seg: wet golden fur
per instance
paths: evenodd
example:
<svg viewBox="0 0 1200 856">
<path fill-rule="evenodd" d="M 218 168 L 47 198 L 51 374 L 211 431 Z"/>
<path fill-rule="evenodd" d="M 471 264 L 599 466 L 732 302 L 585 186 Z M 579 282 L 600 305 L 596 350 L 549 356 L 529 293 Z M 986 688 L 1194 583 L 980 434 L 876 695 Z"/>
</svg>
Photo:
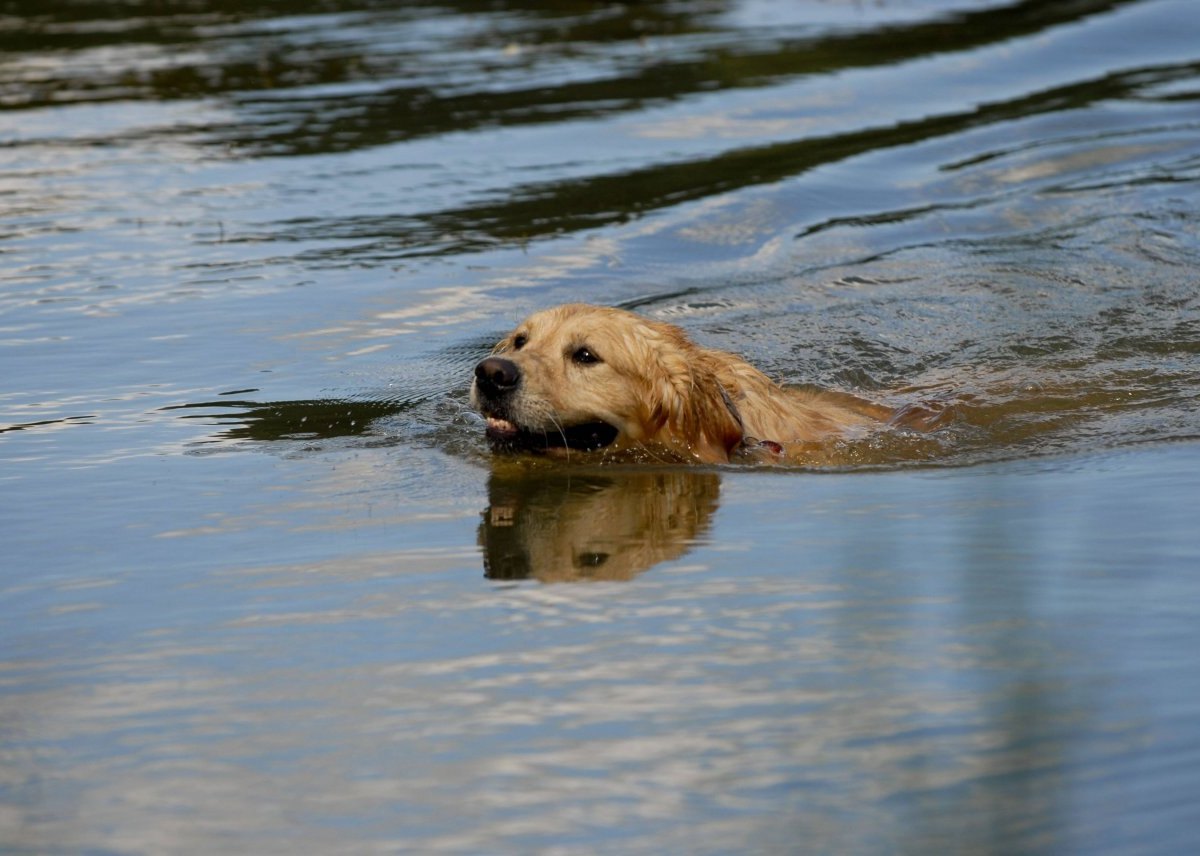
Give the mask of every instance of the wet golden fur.
<svg viewBox="0 0 1200 856">
<path fill-rule="evenodd" d="M 892 411 L 848 395 L 784 389 L 737 355 L 695 345 L 680 328 L 618 309 L 570 303 L 531 315 L 497 345 L 492 353 L 519 373 L 520 382 L 499 401 L 477 377 L 471 392 L 472 404 L 489 418 L 491 434 L 520 430 L 522 436 L 542 433 L 550 435 L 576 425 L 602 422 L 616 429 L 616 438 L 605 450 L 643 449 L 681 459 L 716 464 L 749 456 L 807 461 L 815 445 L 834 436 L 882 425 Z"/>
</svg>

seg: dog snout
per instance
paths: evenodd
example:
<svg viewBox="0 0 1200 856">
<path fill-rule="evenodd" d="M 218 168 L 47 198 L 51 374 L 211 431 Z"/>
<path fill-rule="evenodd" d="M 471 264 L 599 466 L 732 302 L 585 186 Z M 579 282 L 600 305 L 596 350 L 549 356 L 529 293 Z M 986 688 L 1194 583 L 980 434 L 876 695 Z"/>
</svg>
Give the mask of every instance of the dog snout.
<svg viewBox="0 0 1200 856">
<path fill-rule="evenodd" d="M 519 367 L 510 360 L 494 356 L 483 359 L 475 368 L 475 376 L 478 387 L 485 396 L 494 398 L 514 390 L 519 384 L 521 377 Z"/>
</svg>

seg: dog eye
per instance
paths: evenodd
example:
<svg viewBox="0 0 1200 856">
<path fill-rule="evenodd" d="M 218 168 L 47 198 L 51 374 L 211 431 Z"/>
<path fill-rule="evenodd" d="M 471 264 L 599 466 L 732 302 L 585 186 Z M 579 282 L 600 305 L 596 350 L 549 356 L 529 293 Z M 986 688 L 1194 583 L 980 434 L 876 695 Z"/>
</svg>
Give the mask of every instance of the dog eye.
<svg viewBox="0 0 1200 856">
<path fill-rule="evenodd" d="M 520 350 L 528 341 L 527 337 L 523 334 L 518 334 L 513 339 L 512 346 L 514 350 Z"/>
<path fill-rule="evenodd" d="M 601 362 L 601 359 L 596 355 L 587 347 L 580 347 L 573 352 L 571 356 L 572 360 L 577 364 L 586 365 L 595 364 Z"/>
</svg>

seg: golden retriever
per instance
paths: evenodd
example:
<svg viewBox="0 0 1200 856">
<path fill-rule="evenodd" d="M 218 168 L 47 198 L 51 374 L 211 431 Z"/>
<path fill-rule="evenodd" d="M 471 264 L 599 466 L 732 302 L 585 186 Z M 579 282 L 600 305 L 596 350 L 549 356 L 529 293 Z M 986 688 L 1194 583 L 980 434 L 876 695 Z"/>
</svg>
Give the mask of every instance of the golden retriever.
<svg viewBox="0 0 1200 856">
<path fill-rule="evenodd" d="M 721 464 L 732 460 L 828 463 L 820 449 L 829 439 L 884 425 L 893 411 L 847 394 L 784 389 L 737 355 L 694 345 L 680 328 L 619 309 L 571 303 L 539 312 L 526 319 L 475 367 L 470 402 L 487 418 L 486 434 L 496 449 L 530 450 L 550 453 L 640 450 L 654 458 Z"/>
</svg>

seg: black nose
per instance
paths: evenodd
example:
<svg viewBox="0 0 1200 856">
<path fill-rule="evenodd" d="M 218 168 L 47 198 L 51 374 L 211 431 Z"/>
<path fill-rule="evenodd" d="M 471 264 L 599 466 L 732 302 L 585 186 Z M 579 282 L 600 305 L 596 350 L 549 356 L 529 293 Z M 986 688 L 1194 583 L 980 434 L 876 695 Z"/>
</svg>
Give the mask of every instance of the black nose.
<svg viewBox="0 0 1200 856">
<path fill-rule="evenodd" d="M 516 364 L 506 358 L 492 356 L 484 359 L 475 367 L 475 376 L 479 387 L 485 394 L 493 396 L 509 392 L 517 386 L 520 380 L 520 371 Z"/>
</svg>

